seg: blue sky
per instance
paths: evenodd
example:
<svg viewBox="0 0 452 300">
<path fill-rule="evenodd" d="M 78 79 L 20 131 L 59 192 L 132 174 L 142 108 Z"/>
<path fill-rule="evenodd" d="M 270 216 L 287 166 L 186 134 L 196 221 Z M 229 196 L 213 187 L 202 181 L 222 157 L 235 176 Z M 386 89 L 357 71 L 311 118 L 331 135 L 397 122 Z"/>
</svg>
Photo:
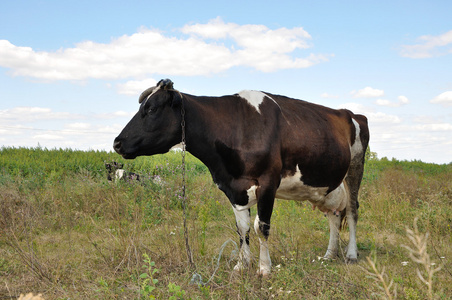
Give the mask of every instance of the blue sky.
<svg viewBox="0 0 452 300">
<path fill-rule="evenodd" d="M 383 157 L 441 163 L 452 163 L 452 39 L 452 1 L 201 1 L 24 1 L 0 1 L 0 146 L 62 148 L 111 150 L 114 138 L 137 110 L 139 93 L 162 78 L 171 78 L 180 91 L 198 95 L 226 95 L 249 89 L 260 90 L 306 100 L 335 108 L 346 108 L 368 116 L 371 133 L 371 150 Z"/>
</svg>

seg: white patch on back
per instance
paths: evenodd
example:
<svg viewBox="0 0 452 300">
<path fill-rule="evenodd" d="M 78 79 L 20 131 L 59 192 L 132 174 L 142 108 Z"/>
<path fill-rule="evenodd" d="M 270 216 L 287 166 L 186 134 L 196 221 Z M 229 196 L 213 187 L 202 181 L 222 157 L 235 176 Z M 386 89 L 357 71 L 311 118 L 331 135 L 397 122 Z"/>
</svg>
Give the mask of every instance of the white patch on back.
<svg viewBox="0 0 452 300">
<path fill-rule="evenodd" d="M 312 187 L 304 184 L 301 179 L 302 175 L 297 164 L 295 175 L 289 176 L 282 178 L 280 185 L 276 193 L 276 197 L 281 199 L 302 201 L 307 200 L 318 201 L 322 201 L 325 197 L 328 187 Z"/>
<path fill-rule="evenodd" d="M 352 118 L 352 121 L 355 126 L 356 132 L 355 140 L 354 144 L 350 147 L 351 155 L 352 160 L 356 155 L 362 153 L 363 149 L 362 144 L 360 138 L 360 127 L 358 122 Z"/>
<path fill-rule="evenodd" d="M 237 94 L 242 98 L 248 101 L 248 103 L 256 109 L 259 114 L 261 112 L 260 111 L 259 107 L 266 97 L 267 97 L 271 100 L 277 104 L 276 101 L 263 92 L 250 90 L 244 90 Z"/>
</svg>

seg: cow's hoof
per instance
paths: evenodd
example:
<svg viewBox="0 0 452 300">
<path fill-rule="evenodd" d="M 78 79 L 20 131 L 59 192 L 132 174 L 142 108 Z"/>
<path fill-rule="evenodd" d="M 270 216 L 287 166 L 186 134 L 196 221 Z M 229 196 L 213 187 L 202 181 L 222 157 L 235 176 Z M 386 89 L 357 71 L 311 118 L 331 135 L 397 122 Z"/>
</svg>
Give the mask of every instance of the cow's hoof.
<svg viewBox="0 0 452 300">
<path fill-rule="evenodd" d="M 338 252 L 336 251 L 327 250 L 327 252 L 325 254 L 322 259 L 325 260 L 336 260 L 334 259 L 338 258 Z"/>
<path fill-rule="evenodd" d="M 247 267 L 241 262 L 239 262 L 234 266 L 233 271 L 236 273 L 240 273 L 244 271 Z"/>
<path fill-rule="evenodd" d="M 257 271 L 257 275 L 264 277 L 265 277 L 269 276 L 271 272 L 269 268 L 259 268 Z"/>
<path fill-rule="evenodd" d="M 325 256 L 323 257 L 319 257 L 320 259 L 324 261 L 335 261 L 337 257 L 338 256 L 331 257 L 333 256 Z"/>
<path fill-rule="evenodd" d="M 357 264 L 358 261 L 357 258 L 353 258 L 347 257 L 345 260 L 346 264 Z"/>
</svg>

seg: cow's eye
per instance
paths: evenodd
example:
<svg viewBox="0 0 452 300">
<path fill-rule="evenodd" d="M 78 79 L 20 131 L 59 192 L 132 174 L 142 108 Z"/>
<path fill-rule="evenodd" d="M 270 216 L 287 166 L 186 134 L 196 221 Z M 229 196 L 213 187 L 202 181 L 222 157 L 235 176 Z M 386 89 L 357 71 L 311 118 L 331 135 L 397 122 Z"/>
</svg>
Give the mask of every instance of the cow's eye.
<svg viewBox="0 0 452 300">
<path fill-rule="evenodd" d="M 156 112 L 157 111 L 157 107 L 151 107 L 150 109 L 149 107 L 148 113 L 150 113 L 151 114 Z"/>
</svg>

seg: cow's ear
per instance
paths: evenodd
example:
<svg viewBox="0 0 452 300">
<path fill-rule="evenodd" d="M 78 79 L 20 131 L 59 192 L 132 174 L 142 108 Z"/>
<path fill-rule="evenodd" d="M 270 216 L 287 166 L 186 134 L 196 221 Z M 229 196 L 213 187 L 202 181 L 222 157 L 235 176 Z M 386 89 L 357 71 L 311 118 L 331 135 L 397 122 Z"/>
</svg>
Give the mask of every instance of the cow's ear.
<svg viewBox="0 0 452 300">
<path fill-rule="evenodd" d="M 171 106 L 174 107 L 180 106 L 182 101 L 182 96 L 180 92 L 175 90 L 173 90 L 172 92 L 171 90 L 172 98 Z"/>
</svg>

